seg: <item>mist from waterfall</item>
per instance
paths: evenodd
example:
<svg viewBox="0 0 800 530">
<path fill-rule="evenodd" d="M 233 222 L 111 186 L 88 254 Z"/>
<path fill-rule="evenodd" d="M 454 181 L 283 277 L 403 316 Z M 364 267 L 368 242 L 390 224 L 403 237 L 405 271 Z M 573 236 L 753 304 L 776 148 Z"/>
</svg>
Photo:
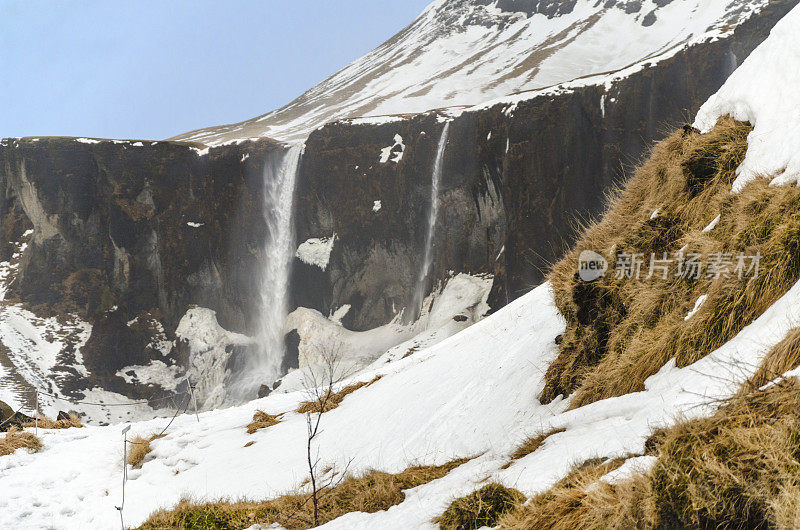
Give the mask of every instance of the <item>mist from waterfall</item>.
<svg viewBox="0 0 800 530">
<path fill-rule="evenodd" d="M 438 146 L 432 174 L 431 197 L 423 259 L 417 280 L 411 307 L 413 319 L 417 318 L 421 312 L 428 283 L 428 278 L 432 266 L 433 254 L 432 250 L 438 214 L 439 190 L 444 156 L 449 135 L 450 122 L 448 121 L 443 127 Z"/>
<path fill-rule="evenodd" d="M 260 310 L 257 340 L 259 344 L 258 354 L 248 358 L 243 371 L 239 375 L 235 389 L 231 388 L 229 393 L 252 399 L 260 385 L 271 383 L 281 375 L 281 366 L 285 352 L 283 328 L 288 311 L 290 271 L 296 246 L 293 219 L 293 199 L 300 162 L 304 146 L 293 146 L 280 157 L 268 157 L 264 168 L 263 215 L 268 230 L 264 248 L 264 261 L 260 276 Z"/>
</svg>

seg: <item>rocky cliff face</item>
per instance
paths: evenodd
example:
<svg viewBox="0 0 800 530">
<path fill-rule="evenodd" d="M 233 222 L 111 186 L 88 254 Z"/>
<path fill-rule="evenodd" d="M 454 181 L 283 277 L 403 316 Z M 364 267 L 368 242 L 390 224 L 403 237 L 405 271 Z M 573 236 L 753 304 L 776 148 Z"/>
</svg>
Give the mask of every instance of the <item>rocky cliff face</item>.
<svg viewBox="0 0 800 530">
<path fill-rule="evenodd" d="M 367 330 L 387 323 L 411 303 L 422 264 L 431 199 L 431 176 L 445 120 L 450 120 L 449 139 L 443 154 L 431 272 L 424 288 L 427 293 L 456 273 L 491 274 L 495 279 L 489 303 L 496 309 L 542 281 L 543 274 L 574 238 L 574 223 L 602 211 L 604 194 L 665 130 L 691 116 L 797 1 L 777 0 L 723 39 L 692 46 L 664 60 L 612 83 L 536 93 L 459 114 L 443 111 L 387 119 L 351 120 L 329 124 L 309 136 L 300 166 L 294 202 L 294 219 L 298 244 L 308 243 L 323 252 L 300 253 L 293 266 L 290 308 L 308 307 L 327 315 L 349 304 L 341 323 L 353 330 Z M 24 305 L 40 316 L 77 314 L 94 325 L 81 351 L 89 376 L 74 372 L 69 384 L 76 390 L 95 384 L 135 397 L 151 390 L 122 381 L 118 369 L 164 359 L 185 367 L 187 351 L 173 333 L 191 305 L 213 309 L 224 329 L 251 336 L 258 330 L 260 277 L 267 229 L 263 214 L 264 169 L 269 158 L 282 155 L 286 147 L 270 140 L 242 141 L 208 149 L 201 145 L 169 142 L 124 142 L 55 138 L 5 140 L 0 146 L 2 260 L 9 260 L 28 230 L 33 230 L 6 298 Z"/>
<path fill-rule="evenodd" d="M 248 332 L 254 330 L 253 315 L 258 314 L 258 276 L 253 273 L 262 261 L 266 226 L 261 212 L 265 159 L 282 154 L 284 147 L 267 140 L 203 151 L 195 147 L 165 142 L 130 142 L 56 138 L 5 140 L 0 148 L 0 180 L 3 184 L 4 234 L 8 241 L 17 242 L 28 228 L 33 233 L 20 260 L 17 275 L 6 296 L 43 317 L 76 314 L 94 324 L 91 335 L 81 353 L 94 382 L 130 394 L 138 394 L 114 374 L 125 366 L 144 365 L 169 353 L 177 357 L 181 348 L 172 348 L 175 327 L 192 304 L 213 309 L 223 326 Z M 9 260 L 11 249 L 5 249 L 1 260 Z"/>
</svg>

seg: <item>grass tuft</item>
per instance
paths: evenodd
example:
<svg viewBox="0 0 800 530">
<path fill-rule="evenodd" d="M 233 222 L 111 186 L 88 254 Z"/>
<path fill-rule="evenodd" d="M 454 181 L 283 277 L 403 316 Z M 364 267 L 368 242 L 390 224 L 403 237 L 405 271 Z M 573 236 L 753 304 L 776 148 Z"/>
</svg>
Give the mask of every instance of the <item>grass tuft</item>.
<svg viewBox="0 0 800 530">
<path fill-rule="evenodd" d="M 17 450 L 23 448 L 27 449 L 32 452 L 38 452 L 42 447 L 42 442 L 32 433 L 21 430 L 14 425 L 6 432 L 4 437 L 0 441 L 0 456 L 4 456 L 12 454 Z"/>
<path fill-rule="evenodd" d="M 322 413 L 327 412 L 336 408 L 341 404 L 345 397 L 359 389 L 371 385 L 381 379 L 380 375 L 367 382 L 360 382 L 347 386 L 338 392 L 332 393 L 325 401 L 323 405 L 320 400 L 305 401 L 301 403 L 296 412 L 303 414 L 310 413 Z"/>
<path fill-rule="evenodd" d="M 440 530 L 474 530 L 484 527 L 491 527 L 495 525 L 503 514 L 508 513 L 526 500 L 525 496 L 517 490 L 495 483 L 491 483 L 477 491 L 453 501 L 438 520 Z"/>
<path fill-rule="evenodd" d="M 184 499 L 174 509 L 155 512 L 140 528 L 147 530 L 168 528 L 183 529 L 232 529 L 247 528 L 255 524 L 268 525 L 278 523 L 289 530 L 312 528 L 313 510 L 309 493 L 291 493 L 273 500 L 258 502 L 245 500 L 208 503 L 197 503 Z M 371 471 L 359 476 L 346 478 L 334 486 L 320 490 L 320 524 L 324 524 L 347 513 L 354 512 L 373 513 L 387 509 L 406 500 L 404 491 L 441 478 L 467 460 L 456 460 L 440 466 L 418 466 L 410 467 L 398 474 L 390 474 L 378 471 Z"/>
<path fill-rule="evenodd" d="M 572 409 L 606 398 L 643 390 L 645 380 L 674 358 L 679 367 L 688 366 L 725 343 L 766 310 L 800 278 L 800 188 L 771 186 L 767 179 L 756 179 L 735 195 L 730 192 L 736 169 L 745 156 L 750 125 L 723 117 L 712 131 L 703 135 L 687 130 L 678 132 L 655 146 L 650 156 L 621 191 L 613 196 L 601 221 L 587 227 L 581 241 L 550 273 L 557 306 L 568 322 L 556 361 L 549 367 L 541 400 L 548 403 L 560 395 L 572 395 Z M 685 254 L 700 253 L 705 263 L 715 253 L 730 254 L 733 259 L 729 270 L 733 272 L 740 252 L 747 256 L 760 254 L 759 274 L 707 277 L 705 268 L 698 279 L 678 277 L 674 265 L 665 280 L 660 274 L 646 279 L 651 258 L 673 257 L 686 246 Z M 578 258 L 582 250 L 601 252 L 609 259 L 609 272 L 603 277 L 587 284 L 578 277 Z M 643 254 L 644 263 L 640 280 L 615 277 L 618 252 Z M 705 294 L 706 300 L 698 312 L 686 320 L 696 301 Z M 718 214 L 721 219 L 714 230 L 702 231 Z"/>
<path fill-rule="evenodd" d="M 53 420 L 43 416 L 38 418 L 38 427 L 44 429 L 58 429 L 79 428 L 83 428 L 83 425 L 77 415 L 73 414 L 69 414 L 68 416 L 58 420 Z M 30 428 L 36 427 L 37 423 L 36 421 L 32 421 L 21 424 L 23 427 Z"/>
<path fill-rule="evenodd" d="M 152 450 L 151 442 L 159 438 L 156 434 L 146 438 L 138 436 L 129 441 L 129 446 L 127 458 L 127 461 L 130 466 L 135 469 L 140 469 L 142 466 L 146 457 Z"/>
<path fill-rule="evenodd" d="M 637 483 L 628 483 L 618 486 L 599 481 L 601 477 L 621 466 L 625 459 L 620 458 L 607 461 L 593 459 L 574 467 L 569 474 L 547 491 L 538 495 L 525 504 L 518 506 L 500 519 L 500 528 L 511 530 L 526 530 L 534 528 L 545 528 L 559 530 L 572 530 L 576 528 L 604 529 L 609 528 L 638 528 L 638 522 L 643 521 L 645 512 L 641 502 L 647 489 L 647 480 L 641 480 Z"/>
<path fill-rule="evenodd" d="M 576 469 L 552 488 L 502 518 L 500 527 L 512 530 L 535 528 L 571 529 L 578 528 L 738 528 L 744 529 L 797 528 L 800 521 L 800 380 L 788 378 L 751 390 L 744 389 L 725 403 L 711 417 L 689 420 L 668 428 L 659 428 L 647 442 L 648 452 L 657 456 L 657 461 L 649 473 L 638 473 L 627 479 L 611 484 L 598 480 L 614 466 L 590 464 Z"/>
<path fill-rule="evenodd" d="M 712 417 L 689 421 L 668 430 L 660 447 L 659 459 L 650 474 L 653 501 L 659 521 L 669 527 L 731 528 L 784 528 L 782 522 L 797 516 L 797 502 L 789 493 L 796 493 L 800 480 L 800 383 L 793 378 L 759 390 L 738 395 Z"/>
<path fill-rule="evenodd" d="M 567 431 L 565 428 L 558 428 L 530 437 L 523 442 L 510 456 L 511 461 L 504 465 L 503 469 L 508 468 L 514 461 L 522 458 L 536 451 L 540 447 L 541 447 L 547 438 L 556 434 Z"/>
<path fill-rule="evenodd" d="M 273 426 L 278 424 L 281 421 L 278 419 L 279 415 L 271 415 L 259 410 L 254 413 L 252 424 L 251 422 L 247 427 L 247 434 L 253 434 L 259 430 Z"/>
</svg>

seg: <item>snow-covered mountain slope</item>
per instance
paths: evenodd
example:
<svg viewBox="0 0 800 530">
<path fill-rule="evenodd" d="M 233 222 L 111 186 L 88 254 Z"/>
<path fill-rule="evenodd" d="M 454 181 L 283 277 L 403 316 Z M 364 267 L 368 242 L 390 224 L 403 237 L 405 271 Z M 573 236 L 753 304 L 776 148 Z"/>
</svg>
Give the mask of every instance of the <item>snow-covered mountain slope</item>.
<svg viewBox="0 0 800 530">
<path fill-rule="evenodd" d="M 409 491 L 404 502 L 382 513 L 351 513 L 328 524 L 325 528 L 436 528 L 431 522 L 453 498 L 469 493 L 491 479 L 519 489 L 528 495 L 544 490 L 567 473 L 572 463 L 596 457 L 613 457 L 642 454 L 645 440 L 654 427 L 672 423 L 677 417 L 708 414 L 753 371 L 764 354 L 800 321 L 794 309 L 800 302 L 799 284 L 729 343 L 696 364 L 677 370 L 671 362 L 648 381 L 646 390 L 566 412 L 568 401 L 560 400 L 544 406 L 535 399 L 542 388 L 544 372 L 556 353 L 555 337 L 564 331 L 564 323 L 556 310 L 549 285 L 544 285 L 452 338 L 374 372 L 359 375 L 365 382 L 382 373 L 382 379 L 349 395 L 340 407 L 323 415 L 323 430 L 317 445 L 321 461 L 355 473 L 370 469 L 398 472 L 413 464 L 441 464 L 459 456 L 472 459 L 443 478 Z M 305 477 L 305 417 L 292 411 L 305 396 L 298 392 L 270 396 L 243 406 L 200 414 L 199 422 L 191 415 L 178 417 L 164 437 L 153 442 L 153 451 L 140 470 L 129 470 L 124 515 L 126 524 L 136 526 L 157 508 L 174 505 L 183 496 L 209 500 L 244 497 L 266 499 L 299 487 Z M 121 425 L 45 432 L 42 452 L 31 454 L 21 451 L 0 460 L 0 524 L 20 528 L 110 528 L 119 523 L 118 507 L 122 496 Z M 535 452 L 506 466 L 511 452 L 524 436 L 552 428 L 566 428 Z M 274 414 L 286 412 L 279 424 L 248 436 L 245 428 L 257 408 Z M 166 418 L 133 424 L 132 434 L 148 436 L 165 428 Z M 631 463 L 647 464 L 640 457 Z"/>
<path fill-rule="evenodd" d="M 755 127 L 748 139 L 748 152 L 745 160 L 738 170 L 738 177 L 733 186 L 734 191 L 740 190 L 750 181 L 759 176 L 772 177 L 775 184 L 800 183 L 800 90 L 795 89 L 800 83 L 800 72 L 797 67 L 800 63 L 800 10 L 795 8 L 774 27 L 769 38 L 750 55 L 714 96 L 705 103 L 698 114 L 695 126 L 705 132 L 712 128 L 720 116 L 730 115 L 738 120 L 750 123 Z"/>
<path fill-rule="evenodd" d="M 596 84 L 630 72 L 646 64 L 655 63 L 692 44 L 723 37 L 769 2 L 762 0 L 568 0 L 545 2 L 524 0 L 437 0 L 402 32 L 282 108 L 240 123 L 202 129 L 177 136 L 173 139 L 214 145 L 243 138 L 268 137 L 284 141 L 301 141 L 322 124 L 342 119 L 417 113 L 444 107 L 472 106 L 518 92 L 538 90 L 586 77 L 585 83 Z"/>
</svg>

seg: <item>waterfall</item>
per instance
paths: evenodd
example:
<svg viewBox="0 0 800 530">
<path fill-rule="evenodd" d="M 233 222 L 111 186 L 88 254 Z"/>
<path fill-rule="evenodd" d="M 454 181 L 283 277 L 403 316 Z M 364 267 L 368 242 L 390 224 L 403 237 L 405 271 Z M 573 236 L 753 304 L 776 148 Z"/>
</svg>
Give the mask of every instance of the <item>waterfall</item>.
<svg viewBox="0 0 800 530">
<path fill-rule="evenodd" d="M 422 264 L 417 281 L 411 308 L 414 312 L 412 320 L 419 316 L 424 299 L 433 258 L 432 250 L 438 213 L 439 193 L 439 188 L 442 171 L 443 160 L 449 135 L 450 122 L 448 121 L 443 128 L 439 142 L 432 174 L 431 197 L 424 251 Z"/>
<path fill-rule="evenodd" d="M 296 245 L 293 221 L 293 201 L 297 175 L 304 145 L 293 146 L 280 157 L 268 157 L 264 170 L 263 214 L 267 229 L 263 267 L 260 273 L 260 308 L 258 336 L 259 347 L 257 355 L 250 357 L 238 379 L 237 389 L 230 389 L 242 398 L 251 398 L 261 384 L 269 384 L 279 377 L 285 351 L 283 327 L 288 311 L 290 272 Z"/>
</svg>

